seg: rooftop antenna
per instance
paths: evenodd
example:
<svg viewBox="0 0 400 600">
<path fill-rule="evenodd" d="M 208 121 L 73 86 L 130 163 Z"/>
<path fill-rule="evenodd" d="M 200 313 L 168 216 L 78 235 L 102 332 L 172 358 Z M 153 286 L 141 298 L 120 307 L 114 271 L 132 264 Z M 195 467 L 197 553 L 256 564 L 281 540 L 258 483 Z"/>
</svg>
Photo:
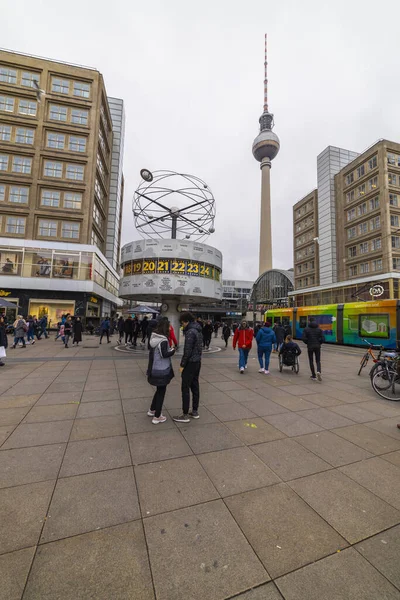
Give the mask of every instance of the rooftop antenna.
<svg viewBox="0 0 400 600">
<path fill-rule="evenodd" d="M 264 112 L 268 113 L 268 88 L 267 67 L 268 64 L 267 59 L 267 33 L 265 33 L 265 58 L 264 67 L 265 71 L 264 76 Z"/>
</svg>

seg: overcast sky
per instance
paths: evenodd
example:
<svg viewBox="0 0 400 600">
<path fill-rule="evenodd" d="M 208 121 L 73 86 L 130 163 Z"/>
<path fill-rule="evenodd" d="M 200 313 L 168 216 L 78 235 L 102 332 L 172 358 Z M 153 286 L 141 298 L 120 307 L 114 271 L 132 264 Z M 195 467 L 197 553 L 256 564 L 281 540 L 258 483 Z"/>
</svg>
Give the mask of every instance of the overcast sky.
<svg viewBox="0 0 400 600">
<path fill-rule="evenodd" d="M 207 242 L 219 248 L 224 254 L 224 278 L 253 279 L 258 275 L 260 188 L 260 169 L 251 152 L 252 141 L 258 132 L 258 119 L 262 111 L 263 91 L 264 31 L 269 35 L 269 107 L 275 116 L 275 130 L 281 141 L 281 151 L 274 161 L 271 174 L 273 238 L 273 265 L 277 268 L 290 268 L 292 264 L 292 205 L 316 186 L 316 156 L 329 144 L 360 152 L 381 137 L 400 141 L 399 101 L 400 97 L 399 42 L 400 6 L 396 0 L 377 1 L 265 0 L 151 0 L 71 0 L 61 3 L 45 0 L 11 2 L 0 0 L 1 22 L 0 45 L 6 48 L 95 67 L 104 74 L 108 95 L 124 98 L 126 113 L 126 130 L 124 167 L 126 186 L 123 227 L 123 244 L 139 236 L 134 230 L 131 206 L 132 195 L 139 181 L 140 168 L 169 169 L 197 175 L 206 181 L 213 190 L 217 205 L 216 232 Z"/>
</svg>

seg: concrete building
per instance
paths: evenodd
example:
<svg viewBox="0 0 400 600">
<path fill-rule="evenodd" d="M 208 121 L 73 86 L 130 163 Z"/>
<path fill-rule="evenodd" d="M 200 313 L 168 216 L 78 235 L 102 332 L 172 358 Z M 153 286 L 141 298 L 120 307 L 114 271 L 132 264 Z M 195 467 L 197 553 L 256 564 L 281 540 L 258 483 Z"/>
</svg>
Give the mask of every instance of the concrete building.
<svg viewBox="0 0 400 600">
<path fill-rule="evenodd" d="M 315 285 L 319 285 L 319 263 L 318 240 L 318 191 L 315 189 L 299 201 L 293 207 L 293 228 L 294 250 L 294 281 L 295 289 L 300 289 Z"/>
<path fill-rule="evenodd" d="M 110 314 L 118 306 L 120 225 L 123 189 L 122 166 L 124 121 L 122 100 L 108 99 L 102 75 L 97 70 L 8 51 L 0 51 L 0 288 L 0 293 L 18 304 L 23 314 L 46 314 L 53 323 L 65 312 L 96 320 L 106 313 Z"/>
</svg>

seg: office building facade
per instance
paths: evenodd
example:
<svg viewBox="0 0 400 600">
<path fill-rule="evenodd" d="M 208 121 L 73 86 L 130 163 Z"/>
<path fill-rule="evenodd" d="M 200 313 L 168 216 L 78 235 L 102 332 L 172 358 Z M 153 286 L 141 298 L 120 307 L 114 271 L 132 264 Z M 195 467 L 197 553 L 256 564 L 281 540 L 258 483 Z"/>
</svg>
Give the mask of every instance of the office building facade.
<svg viewBox="0 0 400 600">
<path fill-rule="evenodd" d="M 294 283 L 296 289 L 300 289 L 315 285 L 319 285 L 319 268 L 318 237 L 318 191 L 315 189 L 299 201 L 293 207 L 293 228 L 294 250 L 293 264 L 294 266 Z"/>
<path fill-rule="evenodd" d="M 46 314 L 53 323 L 66 311 L 84 318 L 98 319 L 105 314 L 113 312 L 120 303 L 118 296 L 119 279 L 118 260 L 123 181 L 121 172 L 123 148 L 123 102 L 113 100 L 122 115 L 119 136 L 113 134 L 113 121 L 102 75 L 97 70 L 6 51 L 0 51 L 0 294 L 15 302 L 23 314 Z"/>
</svg>

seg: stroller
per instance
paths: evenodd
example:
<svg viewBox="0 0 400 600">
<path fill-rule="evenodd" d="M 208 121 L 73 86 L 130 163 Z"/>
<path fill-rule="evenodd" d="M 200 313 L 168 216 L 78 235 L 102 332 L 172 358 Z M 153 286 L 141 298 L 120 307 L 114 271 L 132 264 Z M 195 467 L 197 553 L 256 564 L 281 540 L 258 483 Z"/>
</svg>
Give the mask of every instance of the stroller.
<svg viewBox="0 0 400 600">
<path fill-rule="evenodd" d="M 301 351 L 297 344 L 294 344 L 293 347 L 287 348 L 287 344 L 283 344 L 282 348 L 279 354 L 279 371 L 282 372 L 284 367 L 291 367 L 292 371 L 297 374 L 299 373 L 299 358 L 298 358 L 301 353 Z"/>
</svg>

